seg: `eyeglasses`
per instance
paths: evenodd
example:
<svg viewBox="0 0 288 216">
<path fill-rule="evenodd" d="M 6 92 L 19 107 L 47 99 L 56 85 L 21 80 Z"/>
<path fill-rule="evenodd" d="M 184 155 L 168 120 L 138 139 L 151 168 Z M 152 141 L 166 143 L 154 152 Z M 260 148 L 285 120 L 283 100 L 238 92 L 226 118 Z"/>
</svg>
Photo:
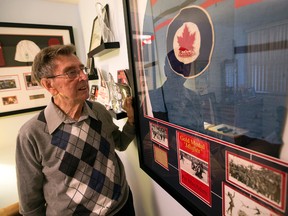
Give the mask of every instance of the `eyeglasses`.
<svg viewBox="0 0 288 216">
<path fill-rule="evenodd" d="M 60 74 L 53 76 L 49 76 L 45 78 L 52 78 L 50 79 L 62 76 L 66 76 L 70 79 L 74 79 L 78 77 L 79 77 L 81 71 L 86 75 L 88 75 L 90 72 L 90 68 L 84 67 L 82 67 L 78 69 L 74 69 L 66 72 L 62 74 Z"/>
</svg>

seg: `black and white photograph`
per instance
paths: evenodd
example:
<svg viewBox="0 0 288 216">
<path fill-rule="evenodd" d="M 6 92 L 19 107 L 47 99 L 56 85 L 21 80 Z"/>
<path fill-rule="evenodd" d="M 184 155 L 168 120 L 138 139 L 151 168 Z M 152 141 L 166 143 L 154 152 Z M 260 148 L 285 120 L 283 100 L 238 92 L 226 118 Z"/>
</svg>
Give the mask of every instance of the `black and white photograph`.
<svg viewBox="0 0 288 216">
<path fill-rule="evenodd" d="M 263 164 L 259 164 L 255 162 L 245 158 L 243 158 L 234 154 L 228 152 L 226 153 L 227 173 L 227 181 L 234 184 L 262 200 L 263 200 L 270 205 L 275 207 L 281 210 L 284 210 L 286 197 L 286 174 L 280 170 L 276 170 Z"/>
<path fill-rule="evenodd" d="M 180 164 L 180 169 L 183 170 L 204 183 L 208 185 L 208 180 L 209 182 L 208 175 L 208 165 L 207 163 L 192 155 L 180 150 L 180 161 L 179 166 Z"/>
<path fill-rule="evenodd" d="M 12 76 L 0 76 L 0 93 L 1 91 L 5 92 L 3 91 L 15 90 L 19 90 L 20 88 L 18 76 L 10 75 Z"/>
<path fill-rule="evenodd" d="M 152 122 L 150 122 L 150 131 L 151 140 L 156 143 L 159 144 L 165 148 L 169 149 L 168 136 L 168 131 L 167 127 L 162 126 L 158 124 L 156 124 Z"/>
<path fill-rule="evenodd" d="M 278 216 L 283 214 L 278 213 L 275 211 L 273 211 L 269 208 L 268 208 L 252 199 L 248 196 L 244 194 L 224 183 L 223 184 L 223 216 L 248 216 L 252 215 L 271 216 Z"/>
</svg>

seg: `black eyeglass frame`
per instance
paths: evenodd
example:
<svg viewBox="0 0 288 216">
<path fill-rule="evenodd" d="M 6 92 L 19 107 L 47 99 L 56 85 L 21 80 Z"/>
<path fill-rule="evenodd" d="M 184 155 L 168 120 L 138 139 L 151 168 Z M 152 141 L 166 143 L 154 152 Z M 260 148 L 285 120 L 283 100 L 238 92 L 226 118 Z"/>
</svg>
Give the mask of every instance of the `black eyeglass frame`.
<svg viewBox="0 0 288 216">
<path fill-rule="evenodd" d="M 86 67 L 85 67 L 78 69 L 74 69 L 61 74 L 56 75 L 52 76 L 48 76 L 44 78 L 51 79 L 56 78 L 62 76 L 66 76 L 70 79 L 74 79 L 78 77 L 79 77 L 81 70 L 85 75 L 89 75 L 90 71 L 90 68 Z"/>
</svg>

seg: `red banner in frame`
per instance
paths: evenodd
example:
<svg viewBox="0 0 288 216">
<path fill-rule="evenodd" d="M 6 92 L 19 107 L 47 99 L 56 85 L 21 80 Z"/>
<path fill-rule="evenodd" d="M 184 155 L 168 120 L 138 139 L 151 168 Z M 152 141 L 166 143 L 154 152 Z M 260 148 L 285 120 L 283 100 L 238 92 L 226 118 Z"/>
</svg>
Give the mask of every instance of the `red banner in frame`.
<svg viewBox="0 0 288 216">
<path fill-rule="evenodd" d="M 179 131 L 176 131 L 176 138 L 178 147 L 179 163 L 179 178 L 180 184 L 196 195 L 210 206 L 211 204 L 211 199 L 210 176 L 210 155 L 209 142 L 206 141 L 195 136 L 189 135 Z"/>
</svg>

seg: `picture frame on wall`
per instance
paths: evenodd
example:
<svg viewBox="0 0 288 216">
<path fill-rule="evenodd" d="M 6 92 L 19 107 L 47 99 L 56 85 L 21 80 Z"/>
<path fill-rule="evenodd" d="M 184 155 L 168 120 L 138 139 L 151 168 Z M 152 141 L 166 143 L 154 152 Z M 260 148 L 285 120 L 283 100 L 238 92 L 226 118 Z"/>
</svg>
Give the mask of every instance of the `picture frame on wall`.
<svg viewBox="0 0 288 216">
<path fill-rule="evenodd" d="M 184 1 L 160 0 L 156 1 L 142 0 L 123 0 L 129 62 L 129 70 L 133 76 L 134 102 L 136 114 L 137 141 L 140 168 L 145 172 L 188 211 L 193 215 L 250 215 L 259 210 L 271 215 L 288 215 L 287 180 L 288 160 L 279 156 L 280 146 L 288 145 L 287 141 L 280 139 L 283 134 L 279 131 L 287 120 L 287 81 L 282 89 L 259 83 L 271 83 L 269 78 L 277 74 L 287 74 L 287 58 L 283 57 L 284 52 L 287 57 L 286 37 L 280 38 L 283 33 L 288 34 L 288 22 L 283 22 L 283 15 L 288 21 L 287 6 L 282 0 L 276 4 L 260 1 L 256 3 L 235 1 L 235 5 L 229 1 L 218 2 L 216 8 L 213 3 L 206 1 Z M 223 62 L 227 59 L 233 59 L 232 79 L 223 72 Z M 272 18 L 263 8 L 266 7 L 280 12 Z M 226 29 L 221 29 L 227 20 L 231 25 Z M 248 20 L 253 16 L 253 22 L 243 21 L 244 13 Z M 246 32 L 240 35 L 230 33 L 236 30 Z M 276 94 L 279 102 L 270 101 Z M 263 34 L 258 33 L 259 29 L 268 36 L 263 39 Z M 276 77 L 283 83 L 282 76 Z M 261 66 L 267 62 L 267 67 Z M 261 23 L 260 27 L 254 24 Z"/>
<path fill-rule="evenodd" d="M 103 34 L 104 30 L 103 28 L 110 28 L 109 17 L 109 7 L 107 3 L 100 11 L 101 11 L 101 16 L 97 15 L 93 21 L 92 30 L 90 40 L 89 52 L 90 52 L 95 49 L 99 46 L 104 42 L 104 38 Z"/>
<path fill-rule="evenodd" d="M 51 99 L 50 94 L 36 82 L 31 78 L 31 67 L 35 56 L 39 51 L 45 47 L 58 44 L 74 44 L 73 27 L 69 26 L 47 25 L 18 23 L 12 23 L 0 22 L 0 63 L 0 117 L 43 109 Z"/>
</svg>

